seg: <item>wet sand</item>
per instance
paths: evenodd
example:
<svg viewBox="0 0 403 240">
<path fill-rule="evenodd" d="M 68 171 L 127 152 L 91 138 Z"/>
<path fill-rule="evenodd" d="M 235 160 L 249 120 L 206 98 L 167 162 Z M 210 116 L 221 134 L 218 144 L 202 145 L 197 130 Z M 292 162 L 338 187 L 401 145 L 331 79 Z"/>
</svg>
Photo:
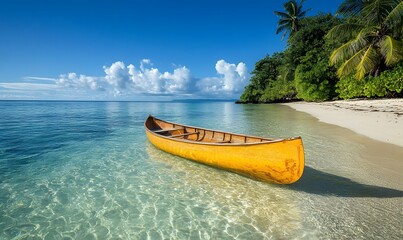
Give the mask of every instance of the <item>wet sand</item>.
<svg viewBox="0 0 403 240">
<path fill-rule="evenodd" d="M 403 99 L 384 99 L 382 100 L 349 100 L 326 102 L 319 103 L 301 102 L 289 103 L 283 104 L 300 111 L 308 113 L 323 122 L 332 124 L 347 128 L 355 132 L 376 140 L 392 144 L 403 147 Z"/>
</svg>

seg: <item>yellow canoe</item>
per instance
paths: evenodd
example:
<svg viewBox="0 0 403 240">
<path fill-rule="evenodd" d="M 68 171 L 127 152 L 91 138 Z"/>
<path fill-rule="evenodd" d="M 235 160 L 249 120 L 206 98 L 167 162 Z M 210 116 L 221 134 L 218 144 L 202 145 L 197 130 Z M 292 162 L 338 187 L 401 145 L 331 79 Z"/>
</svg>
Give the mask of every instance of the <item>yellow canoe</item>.
<svg viewBox="0 0 403 240">
<path fill-rule="evenodd" d="M 147 136 L 150 142 L 157 147 L 162 150 L 172 154 L 215 167 L 238 173 L 255 179 L 282 184 L 290 184 L 295 182 L 302 176 L 304 168 L 304 150 L 301 137 L 285 139 L 274 139 L 243 135 L 189 126 L 165 121 L 149 115 L 144 124 Z"/>
</svg>

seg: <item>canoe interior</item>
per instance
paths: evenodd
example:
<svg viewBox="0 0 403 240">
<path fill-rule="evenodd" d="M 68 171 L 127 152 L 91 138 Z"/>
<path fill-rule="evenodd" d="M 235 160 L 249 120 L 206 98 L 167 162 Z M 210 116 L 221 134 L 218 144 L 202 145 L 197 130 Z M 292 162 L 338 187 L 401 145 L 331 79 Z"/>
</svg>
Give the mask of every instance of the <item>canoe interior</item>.
<svg viewBox="0 0 403 240">
<path fill-rule="evenodd" d="M 230 144 L 256 143 L 269 142 L 276 139 L 263 138 L 252 136 L 248 136 L 206 129 L 183 125 L 164 121 L 151 116 L 147 120 L 145 124 L 147 129 L 154 133 L 168 138 L 184 140 L 203 143 Z"/>
</svg>

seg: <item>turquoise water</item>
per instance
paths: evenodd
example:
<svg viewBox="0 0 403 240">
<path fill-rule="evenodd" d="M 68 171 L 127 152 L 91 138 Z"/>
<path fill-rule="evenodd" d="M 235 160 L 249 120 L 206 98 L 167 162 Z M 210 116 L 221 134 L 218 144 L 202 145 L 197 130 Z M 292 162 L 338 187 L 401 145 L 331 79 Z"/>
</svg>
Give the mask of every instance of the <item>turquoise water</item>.
<svg viewBox="0 0 403 240">
<path fill-rule="evenodd" d="M 403 148 L 374 141 L 345 129 L 322 123 L 306 114 L 297 112 L 286 106 L 276 105 L 236 105 L 229 102 L 14 102 L 2 101 L 0 105 L 0 239 L 324 239 L 403 239 L 403 193 L 402 164 Z M 306 151 L 306 169 L 303 177 L 295 185 L 283 186 L 259 182 L 235 174 L 201 165 L 157 150 L 147 142 L 142 124 L 149 113 L 171 121 L 234 132 L 271 137 L 285 137 L 302 135 Z"/>
</svg>

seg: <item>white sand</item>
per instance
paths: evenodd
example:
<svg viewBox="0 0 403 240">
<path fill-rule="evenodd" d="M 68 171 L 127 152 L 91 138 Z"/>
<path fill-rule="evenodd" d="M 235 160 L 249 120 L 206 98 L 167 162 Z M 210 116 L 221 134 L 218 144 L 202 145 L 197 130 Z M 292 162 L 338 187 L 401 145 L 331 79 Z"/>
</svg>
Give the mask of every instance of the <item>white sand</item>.
<svg viewBox="0 0 403 240">
<path fill-rule="evenodd" d="M 319 119 L 319 121 L 336 125 L 350 129 L 360 134 L 364 135 L 373 139 L 393 144 L 403 147 L 403 99 L 386 99 L 384 100 L 349 100 L 318 103 L 299 102 L 283 104 L 300 111 L 308 113 Z"/>
</svg>

